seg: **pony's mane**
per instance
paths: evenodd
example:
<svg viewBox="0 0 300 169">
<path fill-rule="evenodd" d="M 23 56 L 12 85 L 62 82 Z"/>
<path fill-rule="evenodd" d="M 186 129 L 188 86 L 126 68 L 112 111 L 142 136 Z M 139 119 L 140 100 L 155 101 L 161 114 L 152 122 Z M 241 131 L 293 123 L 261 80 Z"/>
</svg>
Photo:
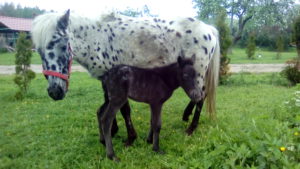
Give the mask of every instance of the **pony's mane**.
<svg viewBox="0 0 300 169">
<path fill-rule="evenodd" d="M 57 23 L 59 19 L 63 14 L 55 13 L 45 13 L 47 14 L 40 15 L 34 19 L 31 32 L 32 36 L 33 43 L 35 44 L 36 48 L 41 48 L 39 47 L 45 48 L 46 44 L 51 40 L 52 36 L 56 29 Z"/>
<path fill-rule="evenodd" d="M 47 43 L 51 42 L 52 36 L 56 30 L 56 28 L 58 21 L 63 14 L 64 13 L 47 13 L 38 16 L 34 19 L 31 32 L 33 43 L 35 44 L 36 48 L 45 48 Z M 72 26 L 77 26 L 83 23 L 84 22 L 90 22 L 90 24 L 94 23 L 101 21 L 112 21 L 116 20 L 116 18 L 120 16 L 120 15 L 115 12 L 111 11 L 107 12 L 105 12 L 99 15 L 98 17 L 94 18 L 89 18 L 83 17 L 74 13 L 71 13 L 70 18 L 70 22 L 72 22 Z"/>
</svg>

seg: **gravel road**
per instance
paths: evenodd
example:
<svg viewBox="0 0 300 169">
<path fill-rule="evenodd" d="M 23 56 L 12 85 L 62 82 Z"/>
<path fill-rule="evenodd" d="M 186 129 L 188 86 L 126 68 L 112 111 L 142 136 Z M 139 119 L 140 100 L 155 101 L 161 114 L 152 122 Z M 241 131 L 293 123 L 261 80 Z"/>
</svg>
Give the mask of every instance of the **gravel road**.
<svg viewBox="0 0 300 169">
<path fill-rule="evenodd" d="M 255 73 L 274 72 L 279 72 L 284 68 L 285 64 L 230 64 L 230 71 L 233 73 L 248 72 Z M 0 74 L 14 74 L 15 72 L 15 66 L 13 65 L 8 66 L 0 65 Z M 78 65 L 73 65 L 72 68 L 72 72 L 87 72 L 84 68 Z M 41 73 L 42 71 L 42 66 L 40 65 L 31 65 L 31 69 L 35 72 L 37 73 Z"/>
</svg>

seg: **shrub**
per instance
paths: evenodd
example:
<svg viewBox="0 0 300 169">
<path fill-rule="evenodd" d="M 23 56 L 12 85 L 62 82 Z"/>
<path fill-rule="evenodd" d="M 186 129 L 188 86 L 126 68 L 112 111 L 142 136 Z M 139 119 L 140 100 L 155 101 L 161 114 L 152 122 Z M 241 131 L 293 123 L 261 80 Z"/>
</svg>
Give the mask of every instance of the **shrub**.
<svg viewBox="0 0 300 169">
<path fill-rule="evenodd" d="M 16 48 L 17 52 L 15 56 L 16 58 L 15 62 L 16 66 L 15 68 L 16 72 L 16 77 L 15 75 L 14 81 L 18 86 L 20 90 L 16 93 L 15 98 L 18 99 L 23 99 L 26 93 L 29 86 L 30 81 L 35 78 L 35 73 L 29 68 L 30 66 L 32 54 L 31 48 L 32 44 L 31 40 L 25 38 L 28 36 L 24 33 L 20 33 L 17 41 Z"/>
<path fill-rule="evenodd" d="M 300 83 L 300 72 L 297 67 L 296 65 L 297 61 L 296 59 L 292 60 L 285 62 L 288 64 L 281 73 L 281 75 L 289 80 L 292 85 L 297 85 L 295 84 Z"/>
<path fill-rule="evenodd" d="M 221 11 L 223 12 L 220 12 L 218 17 L 217 19 L 216 26 L 219 32 L 220 40 L 220 48 L 221 56 L 220 65 L 219 80 L 220 84 L 224 84 L 227 82 L 230 75 L 230 68 L 229 66 L 230 60 L 227 56 L 228 50 L 232 43 L 232 37 L 230 36 L 230 32 L 229 28 L 225 22 L 227 14 L 226 15 L 226 11 Z"/>
<path fill-rule="evenodd" d="M 251 33 L 249 36 L 247 44 L 246 52 L 248 59 L 254 59 L 255 50 L 256 50 L 255 35 L 254 33 Z"/>
<path fill-rule="evenodd" d="M 275 59 L 280 59 L 281 57 L 281 53 L 282 53 L 284 49 L 284 45 L 283 38 L 282 36 L 278 36 L 277 40 L 276 41 L 277 53 Z"/>
</svg>

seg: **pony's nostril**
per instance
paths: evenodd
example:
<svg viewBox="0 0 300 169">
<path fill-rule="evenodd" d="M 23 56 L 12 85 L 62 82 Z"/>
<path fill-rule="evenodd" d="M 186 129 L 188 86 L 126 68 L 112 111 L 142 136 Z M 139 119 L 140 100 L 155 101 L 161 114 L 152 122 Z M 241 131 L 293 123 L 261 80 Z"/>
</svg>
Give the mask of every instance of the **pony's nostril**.
<svg viewBox="0 0 300 169">
<path fill-rule="evenodd" d="M 48 95 L 54 100 L 62 100 L 64 98 L 65 94 L 63 90 L 60 86 L 56 85 L 52 86 L 51 85 L 48 89 Z"/>
</svg>

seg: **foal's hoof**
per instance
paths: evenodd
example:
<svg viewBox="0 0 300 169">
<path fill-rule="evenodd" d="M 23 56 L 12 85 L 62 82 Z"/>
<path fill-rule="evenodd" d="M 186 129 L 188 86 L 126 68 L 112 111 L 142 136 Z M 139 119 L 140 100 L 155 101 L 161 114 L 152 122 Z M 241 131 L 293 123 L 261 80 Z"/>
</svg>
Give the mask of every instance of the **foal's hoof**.
<svg viewBox="0 0 300 169">
<path fill-rule="evenodd" d="M 161 155 L 164 155 L 166 153 L 164 151 L 160 149 L 156 150 L 153 149 L 154 152 Z"/>
<path fill-rule="evenodd" d="M 188 122 L 189 118 L 188 116 L 183 116 L 182 119 L 183 121 Z"/>
<path fill-rule="evenodd" d="M 187 129 L 186 129 L 185 133 L 186 132 L 188 136 L 191 136 L 193 133 L 195 129 L 196 128 L 190 127 Z"/>
<path fill-rule="evenodd" d="M 100 138 L 100 143 L 104 145 L 105 146 L 106 146 L 104 138 L 103 140 L 101 139 Z"/>
<path fill-rule="evenodd" d="M 118 157 L 114 155 L 115 156 L 108 156 L 109 159 L 116 162 L 120 162 L 120 158 L 118 158 Z"/>
<path fill-rule="evenodd" d="M 153 144 L 153 139 L 146 138 L 148 139 L 146 140 L 148 144 Z"/>
<path fill-rule="evenodd" d="M 129 147 L 132 146 L 133 142 L 132 140 L 126 140 L 124 143 L 125 147 Z"/>
</svg>

